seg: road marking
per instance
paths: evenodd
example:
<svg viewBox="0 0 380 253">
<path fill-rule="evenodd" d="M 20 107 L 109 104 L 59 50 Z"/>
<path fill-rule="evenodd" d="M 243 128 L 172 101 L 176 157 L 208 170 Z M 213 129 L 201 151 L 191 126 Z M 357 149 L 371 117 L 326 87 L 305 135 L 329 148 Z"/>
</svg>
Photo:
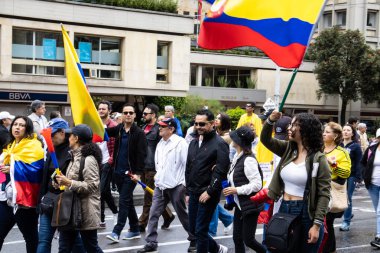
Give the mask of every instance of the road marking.
<svg viewBox="0 0 380 253">
<path fill-rule="evenodd" d="M 371 245 L 367 244 L 365 245 L 361 245 L 353 246 L 338 248 L 336 249 L 337 251 L 350 249 L 361 248 L 371 247 Z"/>
<path fill-rule="evenodd" d="M 362 212 L 372 213 L 376 213 L 375 212 L 373 209 L 369 208 L 362 208 L 355 207 L 351 208 L 354 210 L 358 210 Z"/>
</svg>

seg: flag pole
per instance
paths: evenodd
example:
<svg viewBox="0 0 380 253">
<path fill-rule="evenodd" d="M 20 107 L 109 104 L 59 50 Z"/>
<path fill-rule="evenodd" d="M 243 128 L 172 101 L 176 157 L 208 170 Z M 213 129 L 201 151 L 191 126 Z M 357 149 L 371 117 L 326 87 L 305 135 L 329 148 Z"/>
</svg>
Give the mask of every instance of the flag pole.
<svg viewBox="0 0 380 253">
<path fill-rule="evenodd" d="M 281 79 L 280 72 L 281 70 L 279 66 L 276 66 L 275 84 L 274 94 L 274 98 L 275 106 L 277 107 L 279 106 L 280 98 L 280 93 Z"/>
<path fill-rule="evenodd" d="M 298 71 L 298 68 L 297 68 L 293 70 L 293 73 L 287 88 L 281 103 L 279 109 L 280 113 L 281 112 L 283 108 L 288 95 L 290 90 L 292 86 L 296 75 Z"/>
</svg>

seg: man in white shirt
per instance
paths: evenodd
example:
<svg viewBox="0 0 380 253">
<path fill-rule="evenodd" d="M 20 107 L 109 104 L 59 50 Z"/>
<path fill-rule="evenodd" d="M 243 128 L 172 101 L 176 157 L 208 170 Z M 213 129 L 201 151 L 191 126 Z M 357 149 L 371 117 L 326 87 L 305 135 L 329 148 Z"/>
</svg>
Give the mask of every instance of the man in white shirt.
<svg viewBox="0 0 380 253">
<path fill-rule="evenodd" d="M 145 239 L 147 243 L 144 248 L 138 251 L 138 253 L 151 252 L 157 252 L 157 248 L 158 244 L 157 239 L 157 232 L 158 220 L 170 200 L 174 208 L 182 225 L 189 235 L 188 239 L 192 248 L 195 249 L 195 236 L 189 233 L 189 221 L 186 209 L 185 198 L 186 187 L 185 189 L 185 173 L 188 145 L 185 140 L 176 134 L 176 130 L 177 126 L 176 121 L 172 118 L 166 118 L 162 121 L 158 122 L 159 126 L 159 134 L 162 138 L 158 144 L 155 153 L 155 165 L 156 169 L 155 182 L 155 188 L 153 196 L 153 202 L 150 210 L 147 234 Z"/>
<path fill-rule="evenodd" d="M 357 128 L 358 128 L 357 132 L 360 138 L 360 143 L 363 154 L 367 148 L 369 144 L 368 139 L 366 132 L 367 128 L 365 123 L 359 123 Z"/>
<path fill-rule="evenodd" d="M 34 132 L 38 134 L 39 135 L 41 130 L 47 127 L 48 126 L 48 122 L 45 116 L 44 116 L 46 112 L 45 103 L 42 101 L 38 100 L 34 100 L 31 104 L 31 108 L 32 114 L 31 113 L 28 117 L 32 120 L 34 128 Z"/>
</svg>

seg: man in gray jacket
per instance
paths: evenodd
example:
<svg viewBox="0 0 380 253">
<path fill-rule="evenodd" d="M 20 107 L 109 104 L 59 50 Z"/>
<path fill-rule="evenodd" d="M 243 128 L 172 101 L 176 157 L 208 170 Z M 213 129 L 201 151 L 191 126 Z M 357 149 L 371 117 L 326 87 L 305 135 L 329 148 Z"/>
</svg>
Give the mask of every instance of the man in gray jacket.
<svg viewBox="0 0 380 253">
<path fill-rule="evenodd" d="M 172 118 L 165 118 L 163 121 L 159 122 L 159 133 L 162 138 L 158 144 L 155 153 L 155 166 L 157 172 L 155 176 L 155 187 L 153 198 L 153 202 L 150 210 L 147 234 L 146 239 L 147 243 L 144 248 L 138 251 L 138 253 L 151 252 L 157 252 L 157 248 L 158 244 L 157 239 L 157 232 L 158 220 L 170 200 L 174 208 L 182 225 L 189 235 L 188 239 L 190 242 L 189 252 L 195 249 L 195 236 L 189 232 L 189 221 L 186 209 L 185 198 L 186 187 L 185 189 L 185 172 L 188 146 L 185 140 L 176 134 L 176 130 L 177 126 L 176 121 Z"/>
</svg>

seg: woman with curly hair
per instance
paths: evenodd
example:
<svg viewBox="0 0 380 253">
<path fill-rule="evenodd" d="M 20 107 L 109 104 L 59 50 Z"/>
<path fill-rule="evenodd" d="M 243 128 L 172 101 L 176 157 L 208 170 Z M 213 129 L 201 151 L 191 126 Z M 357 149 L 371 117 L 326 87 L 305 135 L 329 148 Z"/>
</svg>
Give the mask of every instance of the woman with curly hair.
<svg viewBox="0 0 380 253">
<path fill-rule="evenodd" d="M 77 193 L 81 201 L 81 205 L 82 223 L 79 230 L 66 230 L 60 231 L 59 248 L 59 253 L 71 253 L 76 239 L 79 233 L 82 239 L 84 247 L 87 252 L 92 252 L 96 253 L 103 252 L 98 245 L 97 232 L 100 222 L 100 209 L 99 170 L 102 158 L 101 151 L 97 144 L 92 143 L 93 134 L 91 129 L 87 125 L 81 124 L 69 130 L 64 131 L 70 133 L 69 144 L 71 151 L 72 159 L 66 170 L 66 175 L 56 175 L 55 178 L 58 184 L 56 187 L 63 186 L 67 189 Z M 80 170 L 82 170 L 82 178 L 80 178 Z M 81 169 L 81 164 L 84 160 L 84 165 Z"/>
<path fill-rule="evenodd" d="M 326 157 L 321 151 L 323 146 L 322 137 L 322 124 L 314 115 L 306 113 L 301 113 L 294 116 L 287 130 L 289 141 L 274 139 L 272 136 L 273 126 L 277 120 L 281 118 L 281 113 L 275 110 L 268 118 L 263 127 L 261 134 L 260 139 L 266 147 L 277 155 L 282 157 L 273 175 L 267 194 L 270 199 L 277 201 L 283 197 L 279 212 L 297 215 L 302 214 L 302 226 L 303 236 L 299 241 L 297 253 L 301 252 L 306 253 L 316 253 L 322 240 L 323 234 L 323 223 L 328 207 L 330 192 L 331 174 Z M 308 197 L 304 200 L 304 193 L 309 174 L 311 174 Z M 310 165 L 311 160 L 313 164 L 312 169 Z"/>
<path fill-rule="evenodd" d="M 351 168 L 351 161 L 350 157 L 348 153 L 343 147 L 339 146 L 343 138 L 343 131 L 341 126 L 337 123 L 333 122 L 328 122 L 325 126 L 323 134 L 324 148 L 324 152 L 327 158 L 328 163 L 332 174 L 331 176 L 331 180 L 338 184 L 343 185 L 346 183 L 346 179 L 350 176 Z M 328 232 L 328 238 L 325 245 L 323 252 L 325 253 L 336 252 L 336 242 L 333 224 L 335 219 L 343 216 L 343 212 L 336 213 L 328 212 L 326 216 L 326 224 Z"/>
</svg>

